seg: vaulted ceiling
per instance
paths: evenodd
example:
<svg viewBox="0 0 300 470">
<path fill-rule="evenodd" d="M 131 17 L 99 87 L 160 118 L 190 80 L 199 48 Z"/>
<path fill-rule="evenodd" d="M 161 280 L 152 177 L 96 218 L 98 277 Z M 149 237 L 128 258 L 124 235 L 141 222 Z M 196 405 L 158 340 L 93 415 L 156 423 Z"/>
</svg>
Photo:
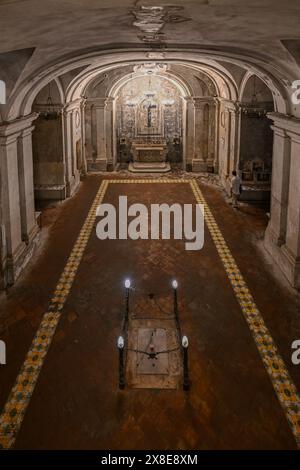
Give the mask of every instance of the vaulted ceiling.
<svg viewBox="0 0 300 470">
<path fill-rule="evenodd" d="M 0 76 L 6 83 L 9 98 L 19 93 L 20 88 L 34 82 L 48 70 L 57 70 L 57 76 L 68 77 L 68 82 L 85 68 L 93 66 L 101 54 L 108 57 L 113 52 L 120 56 L 111 56 L 110 64 L 117 60 L 125 60 L 128 53 L 128 63 L 136 57 L 138 61 L 151 58 L 151 54 L 166 60 L 198 60 L 212 68 L 225 68 L 239 87 L 247 68 L 256 74 L 261 69 L 261 78 L 267 80 L 264 71 L 275 78 L 275 88 L 285 87 L 290 89 L 292 81 L 300 78 L 300 0 L 213 0 L 175 0 L 171 2 L 164 0 L 68 0 L 0 0 Z M 85 62 L 80 61 L 82 57 L 90 57 Z"/>
<path fill-rule="evenodd" d="M 143 22 L 149 21 L 149 14 L 160 27 L 158 33 L 160 47 L 180 48 L 188 46 L 254 55 L 258 54 L 265 58 L 296 72 L 300 61 L 300 32 L 299 28 L 300 10 L 300 0 L 222 0 L 176 0 L 172 2 L 164 0 L 140 0 L 0 0 L 0 53 L 9 52 L 24 49 L 35 49 L 27 65 L 27 70 L 37 69 L 46 64 L 61 57 L 88 49 L 119 47 L 151 47 L 151 42 L 147 40 L 147 32 L 143 31 Z M 144 16 L 139 15 L 139 10 L 148 6 L 162 7 L 161 11 L 144 12 Z"/>
</svg>

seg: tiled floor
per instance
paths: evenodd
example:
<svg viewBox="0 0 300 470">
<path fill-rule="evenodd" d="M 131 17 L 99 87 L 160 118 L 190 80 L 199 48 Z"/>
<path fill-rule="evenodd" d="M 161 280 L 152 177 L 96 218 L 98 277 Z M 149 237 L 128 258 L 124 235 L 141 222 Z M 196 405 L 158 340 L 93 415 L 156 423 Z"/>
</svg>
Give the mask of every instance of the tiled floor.
<svg viewBox="0 0 300 470">
<path fill-rule="evenodd" d="M 237 212 L 227 205 L 221 193 L 216 188 L 178 180 L 167 183 L 125 182 L 101 182 L 101 177 L 94 176 L 85 180 L 77 195 L 57 208 L 45 210 L 44 221 L 50 220 L 49 236 L 37 259 L 31 263 L 24 276 L 1 302 L 0 335 L 7 343 L 8 366 L 1 367 L 0 405 L 5 408 L 1 418 L 1 442 L 4 447 L 37 448 L 184 449 L 253 448 L 294 449 L 299 435 L 299 399 L 294 386 L 300 387 L 300 369 L 291 365 L 291 342 L 300 336 L 299 298 L 273 278 L 255 246 L 265 227 L 266 219 L 260 211 L 244 206 Z M 170 289 L 170 280 L 175 276 L 179 282 L 180 310 L 182 325 L 190 340 L 190 368 L 192 384 L 190 392 L 186 393 L 181 390 L 118 390 L 116 339 L 120 331 L 122 315 L 122 282 L 127 275 L 132 279 L 138 292 L 154 292 L 158 300 Z M 94 229 L 95 209 L 104 195 L 104 202 L 117 203 L 118 195 L 127 195 L 130 203 L 182 203 L 207 202 L 206 213 L 207 224 L 204 249 L 198 252 L 186 252 L 182 241 L 98 241 Z"/>
</svg>

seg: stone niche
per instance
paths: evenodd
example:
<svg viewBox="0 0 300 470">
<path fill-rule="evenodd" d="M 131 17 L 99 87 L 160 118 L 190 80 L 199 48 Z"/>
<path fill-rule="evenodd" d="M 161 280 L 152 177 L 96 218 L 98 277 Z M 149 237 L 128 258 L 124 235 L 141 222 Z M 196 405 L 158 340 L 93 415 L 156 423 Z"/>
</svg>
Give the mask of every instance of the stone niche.
<svg viewBox="0 0 300 470">
<path fill-rule="evenodd" d="M 62 112 L 63 107 L 57 87 L 56 83 L 52 82 L 40 91 L 35 100 L 33 106 L 33 110 L 40 115 L 34 124 L 35 128 L 32 135 L 33 149 L 34 190 L 36 200 L 52 199 L 57 200 L 66 198 L 65 179 L 65 167 L 63 151 L 63 135 Z M 48 103 L 51 97 L 51 104 Z"/>
<path fill-rule="evenodd" d="M 35 197 L 38 199 L 65 199 L 65 186 L 64 173 L 65 169 L 62 150 L 63 146 L 62 125 L 62 118 L 59 114 L 55 119 L 46 119 L 40 116 L 36 121 L 33 136 L 34 177 L 35 189 Z"/>
<path fill-rule="evenodd" d="M 270 121 L 266 114 L 274 110 L 274 106 L 271 92 L 263 82 L 256 76 L 252 76 L 246 84 L 241 105 L 241 121 L 239 169 L 241 174 L 244 190 L 242 196 L 243 200 L 254 201 L 263 201 L 268 202 L 270 197 L 272 165 L 273 145 L 273 134 Z"/>
<path fill-rule="evenodd" d="M 166 78 L 152 74 L 135 77 L 122 87 L 117 99 L 117 134 L 118 160 L 121 165 L 131 162 L 136 163 L 145 163 L 149 164 L 166 162 L 171 163 L 178 163 L 182 161 L 182 100 L 179 90 Z"/>
</svg>

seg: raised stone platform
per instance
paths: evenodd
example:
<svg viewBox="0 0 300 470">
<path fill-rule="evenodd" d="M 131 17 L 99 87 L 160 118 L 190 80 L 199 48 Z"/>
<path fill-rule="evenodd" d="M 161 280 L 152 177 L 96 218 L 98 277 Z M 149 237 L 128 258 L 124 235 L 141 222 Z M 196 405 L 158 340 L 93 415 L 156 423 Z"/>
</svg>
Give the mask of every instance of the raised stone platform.
<svg viewBox="0 0 300 470">
<path fill-rule="evenodd" d="M 163 173 L 171 171 L 171 167 L 169 163 L 167 162 L 134 162 L 130 163 L 128 168 L 130 172 L 137 173 Z"/>
<path fill-rule="evenodd" d="M 129 329 L 128 344 L 129 349 L 126 364 L 126 381 L 129 388 L 140 389 L 179 389 L 182 375 L 182 363 L 175 322 L 173 320 L 141 319 L 131 320 L 131 325 Z M 141 351 L 149 353 L 153 351 L 169 351 L 161 354 L 152 359 Z"/>
</svg>

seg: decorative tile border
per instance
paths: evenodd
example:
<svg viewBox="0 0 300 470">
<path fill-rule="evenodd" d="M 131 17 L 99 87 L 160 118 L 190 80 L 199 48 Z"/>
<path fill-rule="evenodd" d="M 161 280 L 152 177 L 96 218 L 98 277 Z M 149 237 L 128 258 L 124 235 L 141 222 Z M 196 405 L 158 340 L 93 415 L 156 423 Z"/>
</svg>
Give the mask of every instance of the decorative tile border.
<svg viewBox="0 0 300 470">
<path fill-rule="evenodd" d="M 300 397 L 284 363 L 244 280 L 196 181 L 182 178 L 178 179 L 161 178 L 163 179 L 125 179 L 103 180 L 85 221 L 58 282 L 49 306 L 48 310 L 44 315 L 15 383 L 12 389 L 0 418 L 0 448 L 7 449 L 11 448 L 14 444 L 21 426 L 28 405 L 37 382 L 39 375 L 62 313 L 63 308 L 70 291 L 95 222 L 97 208 L 103 199 L 109 184 L 145 184 L 149 183 L 190 184 L 193 193 L 198 203 L 204 205 L 206 223 L 244 316 L 247 322 L 267 372 L 271 380 L 276 394 L 283 409 L 299 448 L 300 448 Z"/>
<path fill-rule="evenodd" d="M 96 209 L 103 199 L 109 183 L 105 179 L 101 184 L 77 239 L 56 287 L 47 312 L 44 315 L 10 394 L 0 418 L 0 448 L 4 449 L 8 449 L 13 446 L 21 426 L 25 413 L 34 390 L 42 367 L 62 313 L 62 310 L 71 288 L 96 219 Z"/>
<path fill-rule="evenodd" d="M 209 208 L 197 183 L 194 179 L 190 184 L 197 202 L 204 205 L 205 221 L 209 231 L 233 289 L 245 319 L 247 322 L 256 345 L 273 386 L 278 399 L 281 405 L 299 448 L 300 448 L 300 397 L 295 385 L 292 380 L 282 358 L 270 333 L 258 309 L 243 277 L 225 241 L 213 215 Z"/>
</svg>

